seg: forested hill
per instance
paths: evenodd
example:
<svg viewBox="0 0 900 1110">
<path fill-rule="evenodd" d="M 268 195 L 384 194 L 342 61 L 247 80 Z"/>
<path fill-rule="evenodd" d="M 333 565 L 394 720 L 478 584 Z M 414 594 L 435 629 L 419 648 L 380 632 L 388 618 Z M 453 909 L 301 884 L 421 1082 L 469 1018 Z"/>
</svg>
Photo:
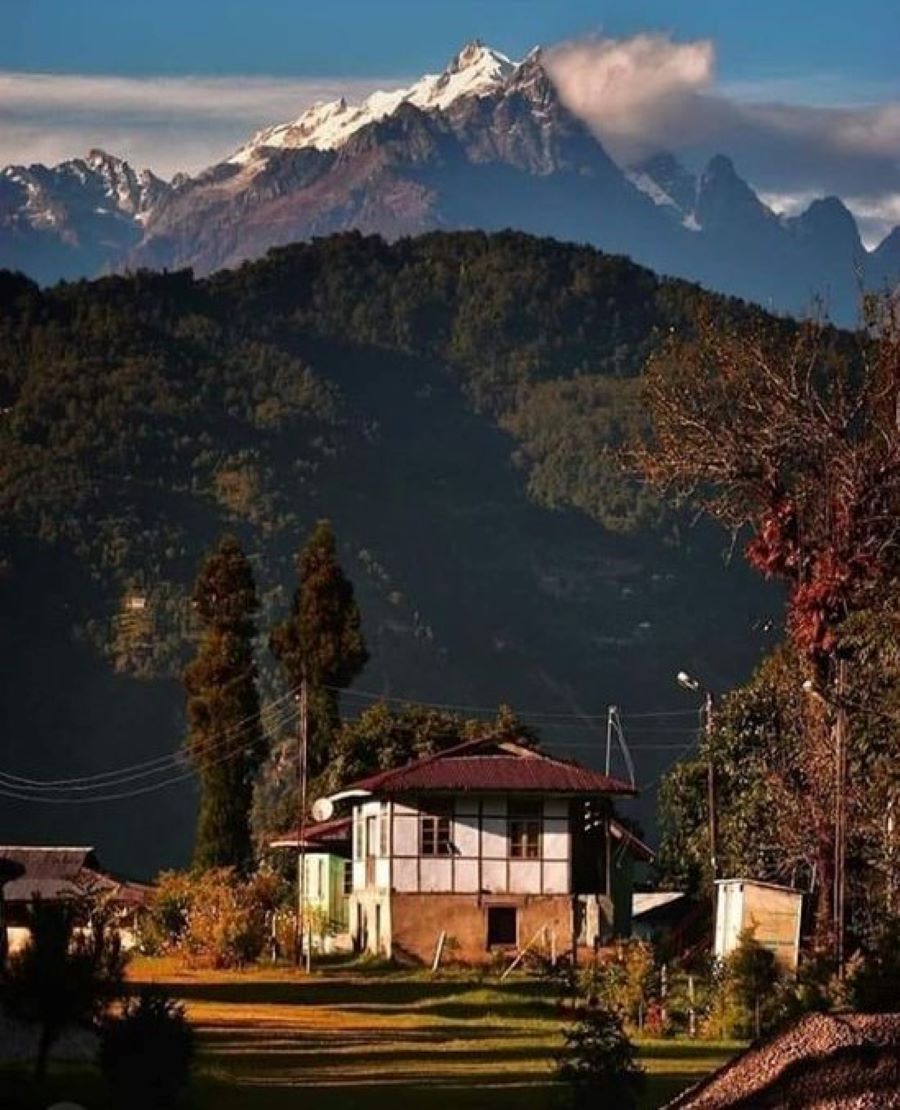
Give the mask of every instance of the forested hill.
<svg viewBox="0 0 900 1110">
<path fill-rule="evenodd" d="M 265 605 L 260 624 L 269 627 L 288 605 L 294 553 L 315 518 L 330 516 L 360 598 L 372 658 L 360 690 L 481 707 L 505 701 L 537 714 L 548 745 L 588 760 L 598 760 L 604 743 L 591 723 L 551 715 L 602 714 L 609 702 L 634 712 L 673 707 L 689 710 L 670 678 L 679 667 L 697 667 L 720 688 L 744 676 L 765 644 L 766 610 L 778 605 L 737 566 L 725 566 L 726 536 L 685 526 L 617 472 L 608 453 L 641 418 L 636 387 L 646 356 L 670 329 L 686 328 L 699 306 L 725 319 L 759 312 L 595 251 L 515 234 L 457 233 L 394 242 L 348 234 L 278 250 L 259 262 L 197 282 L 189 273 L 140 273 L 42 290 L 20 275 L 0 274 L 0 471 L 2 486 L 0 673 L 2 770 L 36 778 L 77 776 L 136 762 L 175 749 L 184 737 L 179 672 L 196 635 L 186 596 L 200 557 L 224 530 L 235 532 L 251 555 Z M 144 871 L 185 861 L 195 802 L 190 783 L 148 796 L 91 806 L 35 805 L 3 799 L 0 838 L 94 843 L 111 864 Z M 691 718 L 636 718 L 629 732 L 641 782 L 652 781 L 690 737 Z M 277 690 L 261 635 L 267 697 Z M 346 711 L 355 713 L 366 701 L 350 697 Z"/>
</svg>

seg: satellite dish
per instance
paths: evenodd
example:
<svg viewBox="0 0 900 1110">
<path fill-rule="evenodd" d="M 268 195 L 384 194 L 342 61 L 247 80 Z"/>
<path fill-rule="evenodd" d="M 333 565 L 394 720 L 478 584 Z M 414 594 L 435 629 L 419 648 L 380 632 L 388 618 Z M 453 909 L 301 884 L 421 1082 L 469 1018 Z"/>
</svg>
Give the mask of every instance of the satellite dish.
<svg viewBox="0 0 900 1110">
<path fill-rule="evenodd" d="M 330 799 L 326 797 L 318 798 L 313 804 L 311 810 L 313 818 L 318 822 L 323 822 L 329 820 L 332 816 L 334 812 L 334 806 Z"/>
</svg>

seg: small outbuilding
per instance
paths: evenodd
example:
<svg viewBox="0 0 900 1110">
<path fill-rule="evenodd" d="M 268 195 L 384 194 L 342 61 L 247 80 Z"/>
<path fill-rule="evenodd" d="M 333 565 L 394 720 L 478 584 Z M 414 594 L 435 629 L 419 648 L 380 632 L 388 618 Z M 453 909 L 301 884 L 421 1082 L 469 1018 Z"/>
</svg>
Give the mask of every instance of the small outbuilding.
<svg viewBox="0 0 900 1110">
<path fill-rule="evenodd" d="M 772 952 L 780 969 L 784 971 L 795 972 L 798 965 L 803 902 L 803 892 L 789 887 L 752 879 L 736 878 L 716 881 L 716 905 L 714 951 L 717 958 L 724 959 L 738 946 L 742 934 L 749 931 L 758 943 Z"/>
</svg>

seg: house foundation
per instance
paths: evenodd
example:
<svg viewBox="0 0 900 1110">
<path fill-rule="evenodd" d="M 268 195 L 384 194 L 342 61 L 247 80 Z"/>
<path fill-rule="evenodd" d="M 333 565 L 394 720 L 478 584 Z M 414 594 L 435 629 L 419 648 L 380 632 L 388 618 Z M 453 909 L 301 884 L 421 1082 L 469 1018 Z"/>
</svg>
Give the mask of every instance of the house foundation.
<svg viewBox="0 0 900 1110">
<path fill-rule="evenodd" d="M 391 894 L 391 956 L 424 964 L 432 961 L 441 933 L 445 934 L 443 957 L 448 962 L 467 964 L 482 964 L 490 960 L 493 954 L 513 953 L 530 945 L 537 951 L 564 953 L 571 952 L 573 945 L 573 917 L 572 898 L 567 895 L 500 894 L 478 897 L 470 895 L 442 893 Z"/>
</svg>

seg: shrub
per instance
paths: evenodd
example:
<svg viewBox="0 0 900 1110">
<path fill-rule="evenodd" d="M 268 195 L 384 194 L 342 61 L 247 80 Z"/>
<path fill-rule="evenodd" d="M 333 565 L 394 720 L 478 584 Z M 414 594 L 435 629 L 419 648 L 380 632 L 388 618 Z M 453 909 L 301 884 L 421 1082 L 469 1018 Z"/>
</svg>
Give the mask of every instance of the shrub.
<svg viewBox="0 0 900 1110">
<path fill-rule="evenodd" d="M 140 948 L 147 955 L 162 955 L 177 949 L 183 938 L 187 925 L 187 917 L 193 895 L 191 874 L 168 871 L 159 875 L 141 925 L 140 934 Z"/>
<path fill-rule="evenodd" d="M 120 1016 L 107 1020 L 102 1030 L 99 1062 L 117 1105 L 149 1110 L 161 1110 L 178 1105 L 187 1089 L 194 1052 L 194 1034 L 185 1017 L 184 1008 L 157 988 L 143 988 L 138 998 L 127 1001 Z"/>
<path fill-rule="evenodd" d="M 773 954 L 755 939 L 751 930 L 745 930 L 740 936 L 738 946 L 714 971 L 709 1010 L 706 1021 L 706 1031 L 714 1036 L 747 1039 L 771 1031 L 786 1017 L 788 994 L 779 978 Z"/>
<path fill-rule="evenodd" d="M 259 958 L 266 946 L 274 914 L 283 893 L 282 881 L 272 873 L 261 872 L 245 880 L 233 868 L 219 868 L 197 873 L 168 873 L 162 876 L 150 906 L 149 917 L 142 934 L 145 950 L 153 952 L 179 952 L 188 962 L 215 967 L 240 967 Z"/>
<path fill-rule="evenodd" d="M 600 1005 L 587 1005 L 579 1011 L 576 1022 L 564 1031 L 564 1046 L 558 1068 L 558 1076 L 568 1086 L 575 1109 L 600 1106 L 607 1110 L 632 1110 L 643 1083 L 643 1073 L 636 1063 L 634 1047 L 626 1035 L 619 1014 Z"/>
<path fill-rule="evenodd" d="M 589 1000 L 596 1000 L 605 1007 L 618 1013 L 624 1021 L 634 1026 L 641 1026 L 648 1011 L 659 999 L 658 978 L 652 946 L 642 941 L 631 940 L 618 942 L 613 957 L 593 964 L 581 976 L 581 993 Z"/>
<path fill-rule="evenodd" d="M 870 951 L 864 952 L 848 978 L 849 1000 L 853 1008 L 865 1012 L 900 1012 L 900 920 L 894 918 L 884 925 Z"/>
</svg>

